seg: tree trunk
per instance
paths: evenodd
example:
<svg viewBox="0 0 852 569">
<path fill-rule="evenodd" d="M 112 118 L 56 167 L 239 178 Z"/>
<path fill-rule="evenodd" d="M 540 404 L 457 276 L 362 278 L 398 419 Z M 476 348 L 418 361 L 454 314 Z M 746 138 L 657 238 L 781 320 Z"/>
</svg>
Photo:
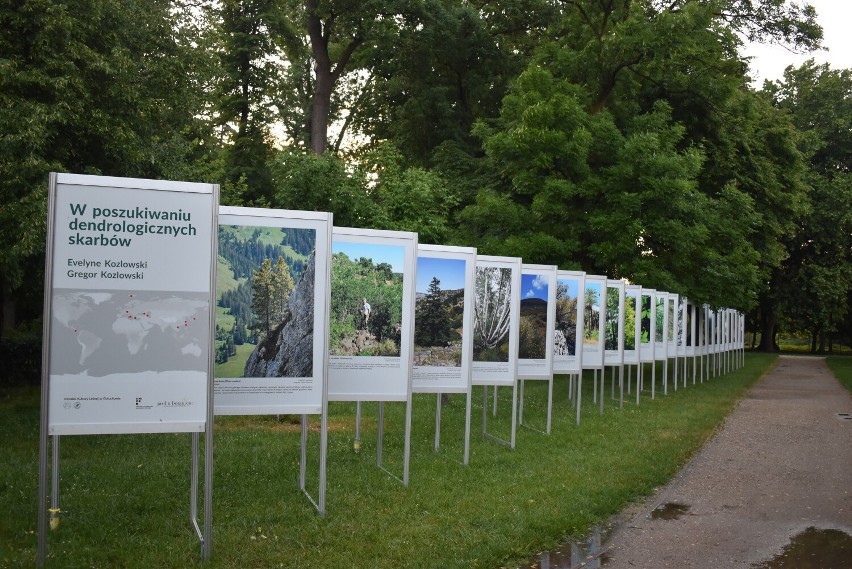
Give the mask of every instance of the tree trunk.
<svg viewBox="0 0 852 569">
<path fill-rule="evenodd" d="M 8 287 L 5 282 L 0 281 L 0 339 L 14 328 L 16 324 L 16 305 Z"/>
<path fill-rule="evenodd" d="M 775 342 L 775 331 L 777 318 L 773 311 L 761 311 L 761 340 L 759 350 L 765 352 L 773 352 L 777 351 L 777 346 Z"/>
<path fill-rule="evenodd" d="M 307 29 L 315 62 L 315 71 L 316 79 L 311 111 L 310 139 L 310 147 L 315 154 L 323 154 L 327 148 L 331 97 L 336 83 L 344 71 L 353 53 L 363 42 L 363 37 L 352 37 L 333 67 L 328 48 L 335 21 L 334 15 L 323 21 L 318 12 L 319 0 L 304 0 L 307 16 Z"/>
</svg>

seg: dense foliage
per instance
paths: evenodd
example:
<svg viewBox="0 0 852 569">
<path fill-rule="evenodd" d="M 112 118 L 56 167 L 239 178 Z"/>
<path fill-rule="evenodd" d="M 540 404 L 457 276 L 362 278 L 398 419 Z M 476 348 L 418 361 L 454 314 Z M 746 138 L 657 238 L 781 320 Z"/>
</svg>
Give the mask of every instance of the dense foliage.
<svg viewBox="0 0 852 569">
<path fill-rule="evenodd" d="M 778 329 L 807 334 L 816 350 L 852 338 L 850 257 L 852 74 L 809 63 L 758 90 L 750 86 L 749 63 L 740 53 L 744 39 L 779 43 L 800 51 L 818 47 L 822 37 L 813 9 L 798 0 L 645 0 L 628 2 L 528 0 L 381 0 L 223 0 L 209 4 L 182 0 L 13 0 L 0 7 L 0 291 L 3 338 L 39 333 L 47 177 L 51 171 L 220 182 L 223 204 L 333 211 L 336 225 L 417 231 L 421 242 L 475 246 L 483 253 L 521 256 L 525 260 L 601 274 L 684 295 L 697 302 L 750 311 L 750 327 L 762 332 L 763 348 L 772 349 Z M 231 292 L 234 304 L 244 303 L 250 282 Z M 295 274 L 302 249 L 289 243 Z"/>
</svg>

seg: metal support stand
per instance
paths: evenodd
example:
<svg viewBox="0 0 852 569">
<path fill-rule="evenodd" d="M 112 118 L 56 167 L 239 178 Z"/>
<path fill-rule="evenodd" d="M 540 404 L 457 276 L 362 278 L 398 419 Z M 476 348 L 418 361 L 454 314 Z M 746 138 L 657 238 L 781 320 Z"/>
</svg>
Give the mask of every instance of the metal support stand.
<svg viewBox="0 0 852 569">
<path fill-rule="evenodd" d="M 583 373 L 582 368 L 578 374 L 576 389 L 576 425 L 579 426 L 581 419 L 581 411 L 582 389 L 582 381 Z"/>
<path fill-rule="evenodd" d="M 355 430 L 354 452 L 359 453 L 361 449 L 361 403 L 359 400 L 356 404 L 356 418 Z"/>
<path fill-rule="evenodd" d="M 404 486 L 408 487 L 409 479 L 410 445 L 412 402 L 410 393 L 406 403 L 404 446 L 403 459 L 403 473 L 401 478 L 388 470 L 383 464 L 383 445 L 384 423 L 384 402 L 379 402 L 378 407 L 377 446 L 377 467 L 393 478 L 401 482 Z"/>
<path fill-rule="evenodd" d="M 472 389 L 467 389 L 466 394 L 465 427 L 464 432 L 464 447 L 462 464 L 469 465 L 470 442 Z M 440 447 L 441 426 L 442 412 L 442 393 L 436 393 L 436 419 L 434 449 L 437 453 Z"/>
<path fill-rule="evenodd" d="M 324 516 L 326 512 L 325 508 L 326 486 L 326 466 L 327 444 L 327 411 L 321 415 L 319 482 L 318 500 L 314 499 L 307 490 L 306 485 L 307 463 L 307 449 L 309 426 L 308 420 L 308 415 L 304 414 L 301 417 L 301 446 L 300 469 L 300 488 L 310 502 L 317 510 L 320 516 Z"/>
<path fill-rule="evenodd" d="M 511 427 L 510 439 L 507 441 L 487 431 L 487 411 L 488 393 L 487 386 L 483 386 L 483 406 L 482 433 L 484 437 L 514 449 L 516 442 L 518 395 L 518 381 L 514 381 L 512 389 Z M 494 385 L 494 416 L 496 416 L 497 404 L 497 385 Z"/>
<path fill-rule="evenodd" d="M 551 374 L 550 380 L 546 380 L 548 383 L 548 397 L 547 402 L 546 425 L 545 430 L 542 430 L 525 423 L 524 418 L 525 386 L 525 379 L 520 379 L 520 391 L 518 407 L 518 421 L 519 425 L 540 433 L 549 435 L 551 431 L 552 415 L 553 378 Z M 540 381 L 538 380 L 530 380 L 533 381 Z"/>
</svg>

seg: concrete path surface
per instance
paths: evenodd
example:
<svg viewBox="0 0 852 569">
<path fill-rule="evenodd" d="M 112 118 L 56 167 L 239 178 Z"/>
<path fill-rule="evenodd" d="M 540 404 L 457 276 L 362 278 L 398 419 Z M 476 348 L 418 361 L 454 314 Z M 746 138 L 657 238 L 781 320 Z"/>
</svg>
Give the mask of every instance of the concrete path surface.
<svg viewBox="0 0 852 569">
<path fill-rule="evenodd" d="M 725 422 L 723 427 L 674 479 L 616 528 L 604 548 L 606 554 L 604 566 L 610 569 L 690 568 L 694 569 L 747 568 L 775 557 L 795 536 L 810 527 L 841 530 L 852 535 L 852 420 L 843 420 L 838 413 L 852 413 L 852 396 L 835 379 L 821 357 L 781 356 L 776 367 L 755 385 Z M 656 507 L 674 502 L 689 507 L 678 519 L 653 519 L 651 513 Z"/>
</svg>

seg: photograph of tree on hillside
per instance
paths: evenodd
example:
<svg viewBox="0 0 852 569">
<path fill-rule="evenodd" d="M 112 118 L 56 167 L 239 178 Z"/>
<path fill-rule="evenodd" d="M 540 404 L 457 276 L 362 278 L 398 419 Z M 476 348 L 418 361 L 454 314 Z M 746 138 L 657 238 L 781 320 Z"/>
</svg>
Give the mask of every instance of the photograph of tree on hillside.
<svg viewBox="0 0 852 569">
<path fill-rule="evenodd" d="M 601 287 L 599 283 L 586 284 L 585 291 L 584 322 L 584 346 L 595 347 L 599 346 L 600 334 L 601 292 Z"/>
<path fill-rule="evenodd" d="M 403 288 L 403 272 L 404 250 L 402 246 L 334 241 L 332 247 L 332 261 L 329 354 L 335 356 L 400 356 Z"/>
<path fill-rule="evenodd" d="M 221 225 L 218 230 L 219 250 L 216 292 L 217 309 L 216 322 L 215 377 L 309 377 L 313 375 L 314 255 L 316 237 L 314 229 Z"/>
<path fill-rule="evenodd" d="M 656 303 L 655 318 L 656 316 L 655 331 L 655 342 L 660 343 L 664 342 L 665 336 L 665 299 L 661 298 L 657 298 Z"/>
<path fill-rule="evenodd" d="M 521 283 L 520 324 L 519 347 L 519 359 L 542 359 L 546 358 L 547 340 L 547 320 L 549 285 L 547 275 L 522 274 Z"/>
<path fill-rule="evenodd" d="M 624 306 L 625 311 L 624 322 L 624 350 L 636 350 L 636 333 L 635 329 L 636 323 L 636 314 L 637 296 L 634 294 L 626 294 Z"/>
<path fill-rule="evenodd" d="M 488 267 L 476 267 L 475 292 L 474 361 L 487 362 L 509 362 L 509 332 L 511 317 L 512 276 L 510 268 Z"/>
<path fill-rule="evenodd" d="M 579 282 L 575 279 L 559 279 L 557 283 L 556 298 L 556 316 L 554 340 L 554 356 L 576 356 L 576 348 L 577 306 Z"/>
<path fill-rule="evenodd" d="M 460 259 L 449 259 L 429 257 L 418 257 L 417 265 L 414 366 L 461 367 L 464 303 L 465 270 L 466 262 Z"/>
<path fill-rule="evenodd" d="M 618 350 L 618 337 L 620 309 L 619 302 L 620 296 L 618 288 L 607 287 L 607 296 L 605 322 L 605 350 Z"/>
<path fill-rule="evenodd" d="M 648 344 L 651 340 L 651 325 L 652 311 L 653 309 L 650 295 L 643 295 L 641 297 L 641 311 L 640 334 L 640 340 L 641 344 Z"/>
</svg>

